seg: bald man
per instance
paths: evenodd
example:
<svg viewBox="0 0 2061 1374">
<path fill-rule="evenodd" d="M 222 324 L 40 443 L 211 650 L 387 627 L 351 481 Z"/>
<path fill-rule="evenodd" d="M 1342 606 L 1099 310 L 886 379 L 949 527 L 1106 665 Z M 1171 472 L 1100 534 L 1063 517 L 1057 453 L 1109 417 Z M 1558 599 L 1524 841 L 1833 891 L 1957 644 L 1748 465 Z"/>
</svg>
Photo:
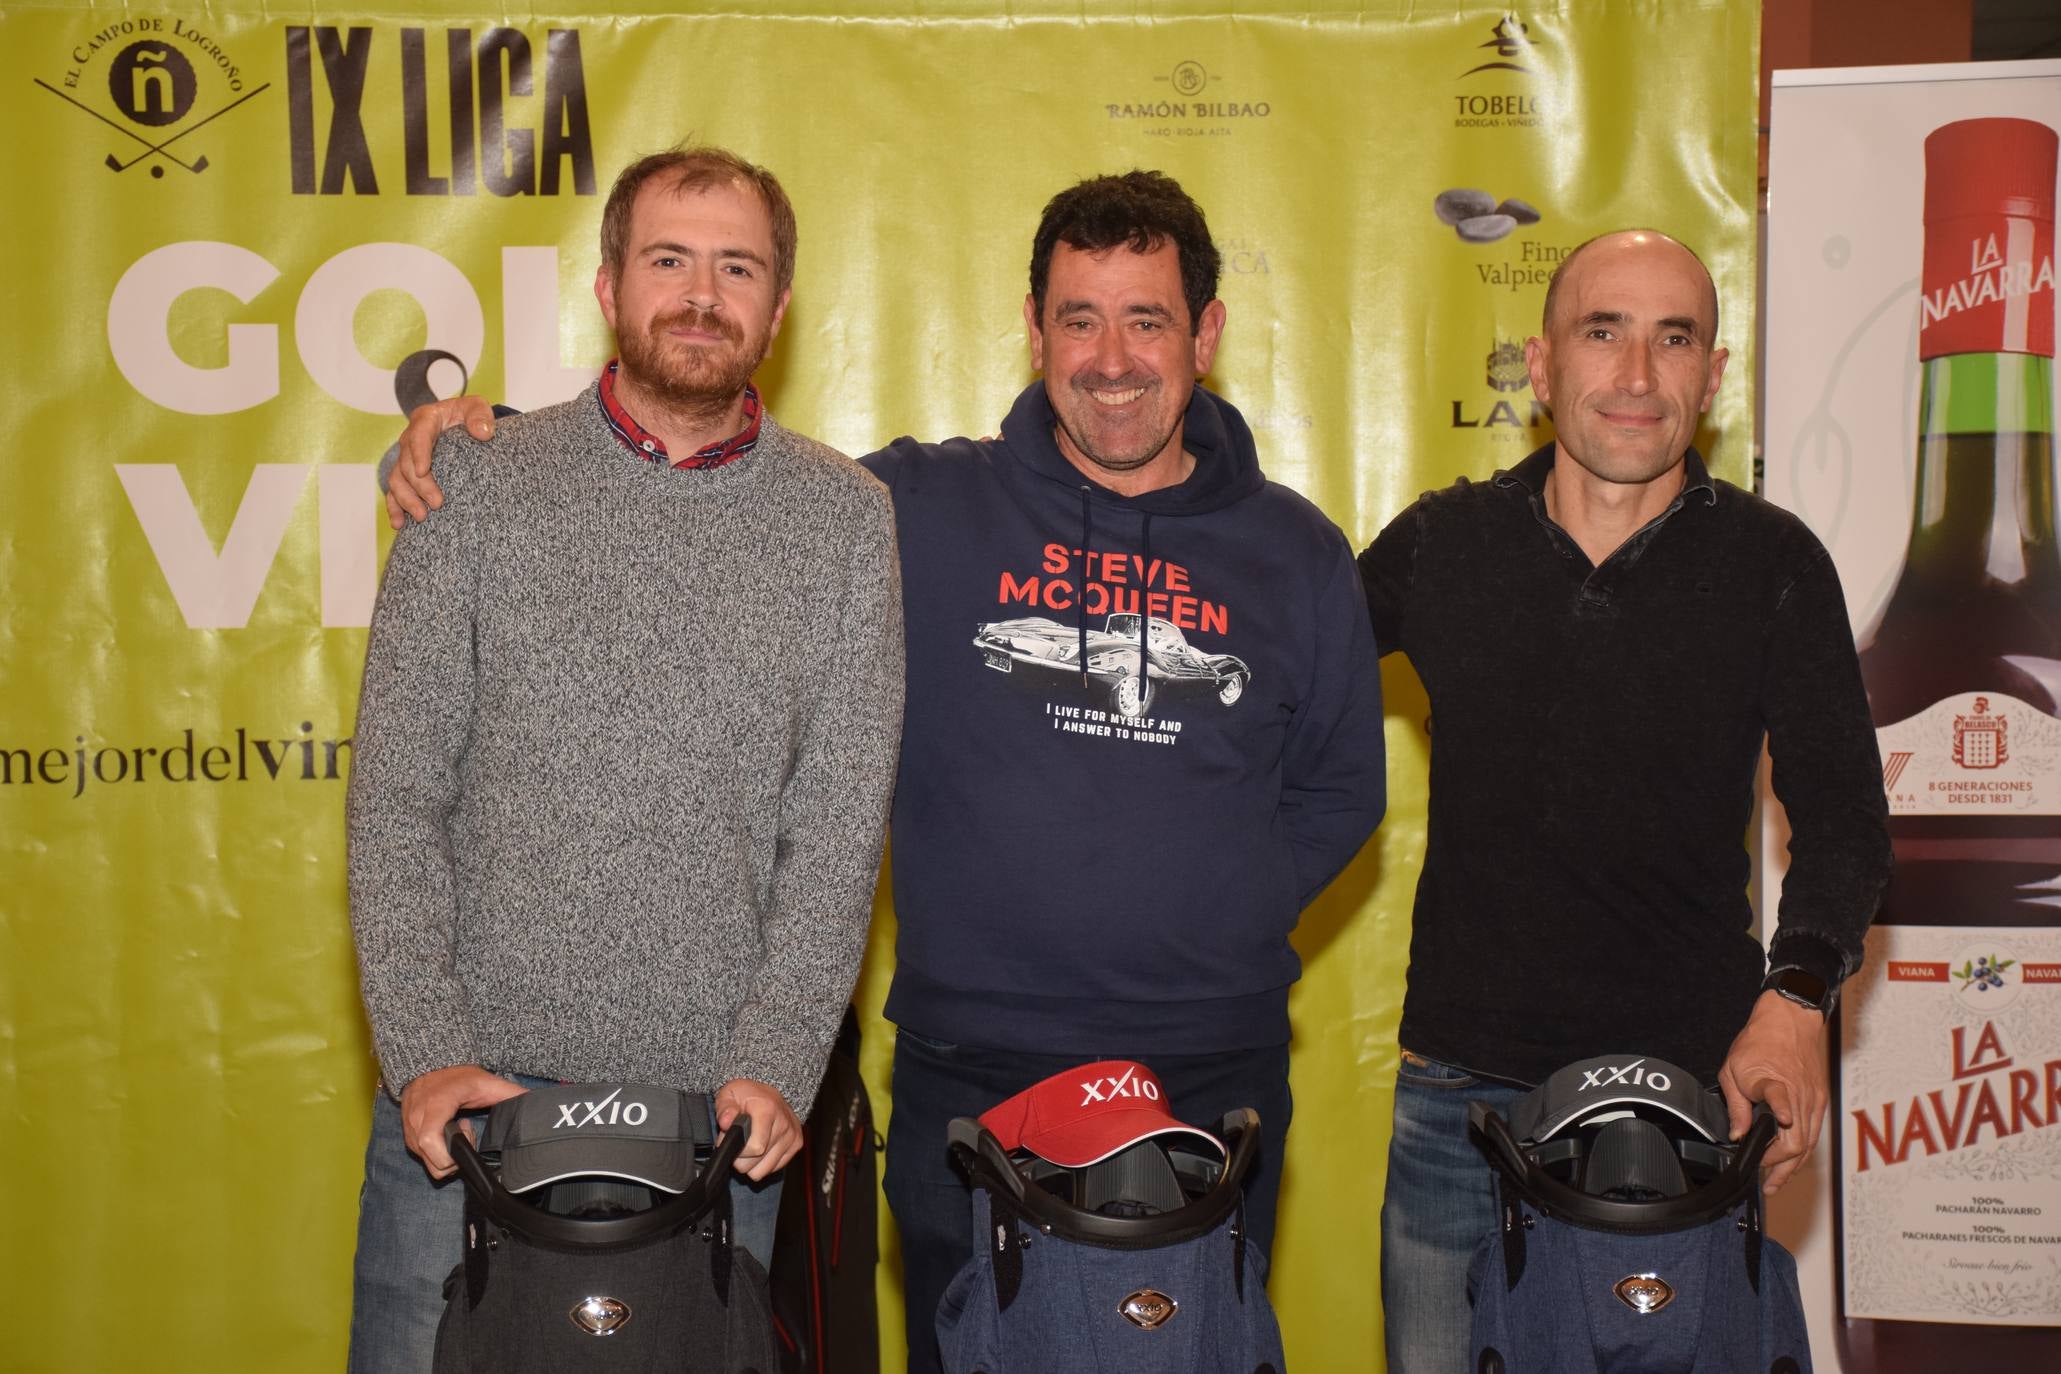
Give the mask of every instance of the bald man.
<svg viewBox="0 0 2061 1374">
<path fill-rule="evenodd" d="M 1715 286 L 1699 259 L 1666 235 L 1638 229 L 1591 239 L 1562 262 L 1549 287 L 1541 332 L 1525 346 L 1532 388 L 1552 411 L 1558 437 L 1511 469 L 1422 496 L 1358 558 L 1380 650 L 1409 655 L 1433 705 L 1429 835 L 1416 901 L 1382 1235 L 1388 1360 L 1394 1374 L 1450 1374 L 1468 1367 L 1468 1257 L 1495 1221 L 1488 1169 L 1467 1136 L 1467 1103 L 1482 1099 L 1500 1109 L 1565 1064 L 1606 1053 L 1665 1059 L 1723 1088 L 1736 1136 L 1765 1101 L 1781 1124 L 1764 1187 L 1776 1190 L 1814 1148 L 1827 1107 L 1826 1023 L 1841 981 L 1854 971 L 1891 862 L 1880 763 L 1840 587 L 1827 551 L 1798 519 L 1708 473 L 1691 440 L 1724 375 Z M 1762 741 L 1793 831 L 1778 923 L 1766 960 L 1753 933 L 1746 840 Z"/>
</svg>

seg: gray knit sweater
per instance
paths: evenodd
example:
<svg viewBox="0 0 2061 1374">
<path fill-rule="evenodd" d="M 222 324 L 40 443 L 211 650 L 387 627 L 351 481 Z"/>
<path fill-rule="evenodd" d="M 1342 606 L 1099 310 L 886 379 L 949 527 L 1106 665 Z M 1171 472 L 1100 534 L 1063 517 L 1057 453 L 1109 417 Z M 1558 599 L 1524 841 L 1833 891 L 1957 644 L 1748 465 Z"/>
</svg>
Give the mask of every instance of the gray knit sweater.
<svg viewBox="0 0 2061 1374">
<path fill-rule="evenodd" d="M 735 1077 L 765 1081 L 806 1112 L 862 955 L 897 752 L 903 685 L 901 599 L 888 494 L 852 461 L 765 418 L 755 450 L 719 469 L 677 470 L 633 456 L 610 431 L 592 387 L 572 402 L 501 421 L 491 447 L 454 430 L 439 441 L 434 464 L 447 504 L 395 540 L 372 623 L 348 797 L 350 897 L 363 994 L 389 1091 L 430 1070 L 462 1063 L 572 1080 L 619 1077 L 707 1091 Z"/>
</svg>

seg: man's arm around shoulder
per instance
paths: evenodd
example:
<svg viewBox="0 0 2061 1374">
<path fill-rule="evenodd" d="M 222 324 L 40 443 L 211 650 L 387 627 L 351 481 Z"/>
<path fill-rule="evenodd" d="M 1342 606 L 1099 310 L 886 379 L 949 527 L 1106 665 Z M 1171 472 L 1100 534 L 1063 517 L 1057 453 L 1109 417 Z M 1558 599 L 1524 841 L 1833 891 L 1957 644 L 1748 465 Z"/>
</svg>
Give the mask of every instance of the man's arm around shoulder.
<svg viewBox="0 0 2061 1374">
<path fill-rule="evenodd" d="M 1421 502 L 1413 504 L 1392 519 L 1355 561 L 1379 653 L 1384 655 L 1402 647 L 1407 601 L 1414 583 L 1416 561 L 1422 525 Z"/>
<path fill-rule="evenodd" d="M 1280 815 L 1295 853 L 1301 901 L 1306 906 L 1353 858 L 1377 826 L 1384 811 L 1386 778 L 1383 711 L 1378 660 L 1362 587 L 1344 536 L 1332 529 L 1326 567 L 1315 605 L 1315 635 L 1304 699 L 1291 724 L 1284 758 Z"/>
<path fill-rule="evenodd" d="M 442 508 L 444 494 L 432 474 L 434 451 L 439 437 L 449 429 L 461 427 L 482 443 L 493 438 L 497 411 L 481 397 L 466 395 L 415 408 L 398 442 L 383 457 L 377 468 L 377 481 L 384 497 L 390 526 L 398 531 L 410 520 L 425 521 L 430 510 Z"/>
</svg>

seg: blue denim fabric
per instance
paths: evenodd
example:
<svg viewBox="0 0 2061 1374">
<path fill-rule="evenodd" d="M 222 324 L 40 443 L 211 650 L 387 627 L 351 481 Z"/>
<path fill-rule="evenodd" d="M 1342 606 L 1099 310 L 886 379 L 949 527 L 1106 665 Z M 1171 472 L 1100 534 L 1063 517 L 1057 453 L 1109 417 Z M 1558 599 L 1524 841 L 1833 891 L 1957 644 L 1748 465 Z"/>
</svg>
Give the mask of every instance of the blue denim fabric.
<svg viewBox="0 0 2061 1374">
<path fill-rule="evenodd" d="M 354 1271 L 348 1374 L 430 1374 L 436 1331 L 444 1309 L 442 1284 L 462 1257 L 464 1187 L 455 1177 L 436 1182 L 406 1146 L 398 1104 L 382 1089 L 377 1091 L 367 1152 Z M 736 1241 L 764 1265 L 769 1265 L 781 1188 L 780 1176 L 756 1187 L 739 1176 L 730 1185 Z M 540 1087 L 551 1080 L 507 1075 L 525 1087 Z M 466 1113 L 478 1135 L 484 1128 L 484 1112 Z"/>
<path fill-rule="evenodd" d="M 1812 1366 L 1794 1259 L 1773 1238 L 1761 1237 L 1758 1285 L 1749 1277 L 1742 1207 L 1703 1225 L 1661 1234 L 1635 1235 L 1580 1228 L 1548 1217 L 1525 1205 L 1519 1278 L 1512 1287 L 1501 1236 L 1484 1237 L 1473 1264 L 1472 1349 L 1458 1369 L 1496 1369 L 1508 1374 L 1733 1374 L 1738 1370 L 1810 1374 Z M 1654 1277 L 1667 1285 L 1668 1301 L 1654 1311 L 1640 1312 L 1614 1294 L 1619 1281 L 1634 1275 Z"/>
<path fill-rule="evenodd" d="M 892 1110 L 885 1157 L 885 1191 L 901 1240 L 910 1374 L 937 1374 L 941 1367 L 934 1327 L 941 1297 L 973 1252 L 973 1194 L 948 1157 L 947 1126 L 955 1117 L 975 1117 L 1033 1084 L 1075 1065 L 1103 1058 L 1128 1058 L 1149 1066 L 1160 1079 L 1176 1117 L 1204 1126 L 1243 1106 L 1258 1111 L 1261 1125 L 1260 1156 L 1245 1187 L 1248 1237 L 1263 1256 L 1270 1252 L 1285 1138 L 1292 1112 L 1287 1045 L 1206 1055 L 1138 1055 L 1116 1046 L 1107 1053 L 1053 1056 L 948 1044 L 902 1029 L 897 1032 L 892 1081 Z"/>
<path fill-rule="evenodd" d="M 1470 1317 L 1466 1278 L 1474 1251 L 1497 1222 L 1492 1169 L 1468 1135 L 1468 1104 L 1478 1100 L 1503 1113 L 1528 1089 L 1481 1078 L 1440 1062 L 1403 1060 L 1398 1070 L 1385 1195 L 1381 1215 L 1381 1273 L 1387 1364 L 1390 1374 L 1452 1374 L 1469 1369 Z"/>
<path fill-rule="evenodd" d="M 949 1374 L 1257 1374 L 1277 1374 L 1284 1366 L 1281 1336 L 1264 1288 L 1264 1260 L 1251 1240 L 1241 1241 L 1243 1255 L 1233 1250 L 1231 1217 L 1201 1237 L 1142 1249 L 1105 1248 L 1038 1232 L 978 1189 L 971 1204 L 970 1260 L 953 1281 L 938 1308 L 937 1335 Z M 1127 1299 L 1147 1288 L 1174 1300 L 1175 1311 L 1160 1327 L 1145 1329 L 1123 1315 Z M 997 1257 L 997 1232 L 1013 1236 L 1007 1258 Z M 998 1268 L 1011 1266 L 1014 1282 L 998 1280 Z"/>
</svg>

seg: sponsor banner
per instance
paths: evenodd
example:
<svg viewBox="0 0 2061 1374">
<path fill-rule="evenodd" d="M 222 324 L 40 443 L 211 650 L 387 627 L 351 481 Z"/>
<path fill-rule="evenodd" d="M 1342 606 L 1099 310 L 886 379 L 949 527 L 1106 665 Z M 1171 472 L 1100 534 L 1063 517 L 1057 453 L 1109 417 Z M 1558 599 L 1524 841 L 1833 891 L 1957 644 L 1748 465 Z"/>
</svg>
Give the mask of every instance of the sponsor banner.
<svg viewBox="0 0 2061 1374">
<path fill-rule="evenodd" d="M 1842 1040 L 1869 1050 L 1846 1058 L 1835 1112 L 1846 1164 L 1840 1184 L 1846 1232 L 1845 1307 L 1849 1315 L 2003 1325 L 2061 1325 L 2061 1200 L 2055 1196 L 2053 1164 L 2061 1149 L 2061 985 L 2027 974 L 2061 956 L 2061 934 L 2048 929 L 1887 926 L 1869 932 L 1867 960 L 1850 985 L 1842 1015 Z M 1902 970 L 1939 970 L 1940 977 L 1910 978 Z"/>
<path fill-rule="evenodd" d="M 2061 813 L 2061 721 L 2028 703 L 2003 693 L 1966 693 L 1941 701 L 1917 715 L 1878 731 L 1887 796 L 1893 814 Z"/>
<path fill-rule="evenodd" d="M 1847 987 L 1834 1119 L 1808 1170 L 1773 1200 L 1772 1229 L 1795 1253 L 1819 1365 L 1865 1371 L 1871 1341 L 1880 1338 L 1894 1363 L 1894 1333 L 1844 1342 L 1837 1313 L 1843 1300 L 1852 1318 L 1989 1324 L 2054 1320 L 2052 1226 L 1980 1209 L 2035 1206 L 2061 1216 L 2046 1080 L 2028 1098 L 2025 1078 L 2058 1053 L 2044 929 L 1985 930 L 1980 901 L 1961 901 L 1951 864 L 1985 858 L 2005 893 L 2053 863 L 2046 817 L 2061 813 L 2061 757 L 2044 670 L 2006 648 L 1998 659 L 1947 665 L 1961 689 L 1928 693 L 1878 730 L 1887 799 L 1923 918 L 1951 924 L 1882 926 L 1870 934 L 1867 966 Z M 1766 273 L 1765 495 L 1804 518 L 1835 558 L 1857 639 L 1870 644 L 1904 568 L 1917 521 L 1921 357 L 1972 349 L 2036 350 L 2050 339 L 2051 226 L 2036 230 L 2030 198 L 1993 194 L 2010 213 L 1975 226 L 1940 212 L 1928 241 L 1926 138 L 1956 121 L 2018 118 L 2061 128 L 2061 62 L 1777 72 L 1772 95 Z M 1770 795 L 1761 819 L 1762 912 L 1778 904 L 1788 829 Z M 2017 540 L 1995 537 L 1990 570 L 2000 583 L 2023 579 Z M 2015 1065 L 1988 1079 L 1996 1055 L 1981 1044 L 1988 1015 Z M 1835 1254 L 1834 1197 L 1852 1230 L 1843 1282 Z M 1964 188 L 1945 164 L 1931 194 L 1946 208 Z M 1942 624 L 1977 623 L 1973 609 L 1942 601 Z M 1967 1358 L 1995 1363 L 1974 1334 Z M 2030 1289 L 2018 1264 L 2029 1259 L 2041 1277 Z M 1926 863 L 1950 876 L 1926 885 Z"/>
<path fill-rule="evenodd" d="M 1735 364 L 1703 438 L 1719 474 L 1745 481 L 1751 455 L 1755 16 L 1734 3 L 1231 7 L 1185 0 L 1107 19 L 1066 3 L 950 4 L 926 19 L 874 0 L 793 0 L 767 13 L 660 13 L 656 4 L 496 12 L 441 0 L 396 11 L 225 0 L 205 7 L 32 2 L 0 12 L 10 370 L 0 386 L 0 577 L 11 593 L 0 621 L 0 851 L 6 854 L 1 1153 L 14 1189 L 0 1225 L 0 1268 L 39 1291 L 122 1293 L 121 1322 L 29 1325 L 9 1333 L 9 1368 L 333 1368 L 343 1352 L 357 1183 L 375 1071 L 361 1017 L 344 899 L 342 819 L 366 630 L 389 538 L 371 472 L 412 405 L 468 389 L 528 410 L 574 396 L 612 351 L 592 293 L 601 206 L 616 168 L 690 134 L 732 147 L 782 176 L 801 221 L 793 305 L 759 385 L 780 420 L 856 455 L 895 438 L 991 433 L 1030 374 L 1020 316 L 1031 233 L 1045 200 L 1082 175 L 1147 166 L 1171 172 L 1203 202 L 1223 253 L 1228 329 L 1211 381 L 1253 424 L 1268 475 L 1309 495 L 1360 545 L 1421 491 L 1510 464 L 1552 433 L 1521 366 L 1553 265 L 1597 231 L 1653 224 L 1695 246 L 1714 269 Z M 1425 702 L 1405 664 L 1390 663 L 1391 816 L 1379 840 L 1304 918 L 1296 999 L 1298 1127 L 1287 1168 L 1275 1289 L 1289 1350 L 1311 1368 L 1364 1368 L 1381 1342 L 1372 1257 L 1411 897 L 1424 826 Z M 1010 567 L 981 642 L 941 648 L 1026 677 L 1059 601 L 1090 598 L 1115 671 L 1141 654 L 1212 712 L 1242 693 L 1241 626 L 1199 572 L 1082 565 L 1064 550 Z M 1091 748 L 1180 749 L 1179 721 L 1112 692 L 1052 705 L 1051 726 Z M 858 999 L 870 1022 L 865 1069 L 884 1102 L 889 1037 L 877 1019 L 893 956 L 885 899 Z M 883 1334 L 893 1362 L 902 1336 L 894 1273 L 883 1270 Z"/>
</svg>

